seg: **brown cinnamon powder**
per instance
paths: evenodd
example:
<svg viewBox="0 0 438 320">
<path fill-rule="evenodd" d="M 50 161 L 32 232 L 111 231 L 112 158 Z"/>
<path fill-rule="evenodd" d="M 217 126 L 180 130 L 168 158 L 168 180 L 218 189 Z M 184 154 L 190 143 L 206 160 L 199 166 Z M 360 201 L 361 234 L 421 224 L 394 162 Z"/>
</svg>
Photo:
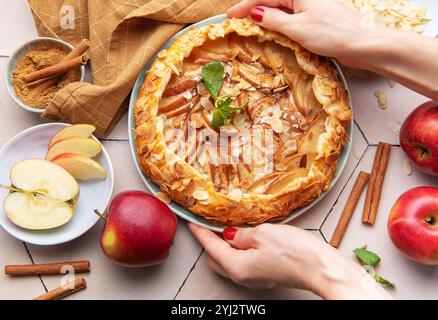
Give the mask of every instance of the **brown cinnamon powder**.
<svg viewBox="0 0 438 320">
<path fill-rule="evenodd" d="M 47 87 L 40 83 L 25 83 L 23 77 L 37 70 L 39 70 L 58 63 L 68 54 L 68 51 L 62 48 L 54 47 L 49 48 L 45 46 L 39 46 L 29 51 L 17 62 L 16 67 L 13 72 L 13 86 L 15 93 L 23 102 L 32 107 L 44 109 L 56 93 L 70 83 L 80 80 L 80 68 L 73 69 L 67 72 L 57 81 L 51 86 Z"/>
</svg>

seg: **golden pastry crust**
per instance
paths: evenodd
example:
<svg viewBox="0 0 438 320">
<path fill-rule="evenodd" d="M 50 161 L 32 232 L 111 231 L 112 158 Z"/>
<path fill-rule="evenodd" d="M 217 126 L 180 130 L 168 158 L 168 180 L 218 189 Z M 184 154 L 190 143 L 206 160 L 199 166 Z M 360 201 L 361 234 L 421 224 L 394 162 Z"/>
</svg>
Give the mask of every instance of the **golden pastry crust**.
<svg viewBox="0 0 438 320">
<path fill-rule="evenodd" d="M 190 29 L 166 50 L 161 51 L 152 65 L 140 90 L 135 107 L 135 140 L 138 159 L 145 174 L 171 198 L 195 213 L 219 225 L 259 224 L 268 220 L 285 218 L 295 209 L 311 202 L 330 186 L 340 153 L 348 138 L 345 128 L 351 120 L 347 91 L 337 78 L 334 66 L 327 60 L 307 51 L 283 35 L 263 29 L 248 19 L 227 19 L 221 23 Z M 200 77 L 187 80 L 185 76 L 190 61 L 202 64 L 212 60 L 219 60 L 227 54 L 231 65 L 230 78 L 236 77 L 239 85 L 238 91 L 249 95 L 258 93 L 257 101 L 275 96 L 277 100 L 267 104 L 271 108 L 273 104 L 277 105 L 287 97 L 297 117 L 303 118 L 301 123 L 293 117 L 301 129 L 288 129 L 291 134 L 283 139 L 275 137 L 274 171 L 261 177 L 254 174 L 251 167 L 247 168 L 250 178 L 244 180 L 238 165 L 224 167 L 227 177 L 224 183 L 220 164 L 217 168 L 192 164 L 188 159 L 179 156 L 171 146 L 166 133 L 169 127 L 185 119 L 197 122 L 190 110 L 200 107 L 199 96 L 194 97 L 190 90 L 172 98 L 173 91 L 179 92 L 177 85 L 192 88 Z M 223 38 L 231 44 L 231 50 L 223 50 L 212 54 L 203 47 Z M 252 79 L 251 66 L 266 71 L 266 76 L 256 72 L 257 79 Z M 255 47 L 247 53 L 241 43 L 242 38 Z M 178 98 L 188 103 L 173 110 L 173 104 L 178 104 Z M 263 54 L 256 54 L 258 46 L 263 46 Z M 241 118 L 247 121 L 252 115 L 246 115 L 242 112 Z M 239 72 L 244 73 L 245 81 L 239 78 Z M 287 141 L 294 136 L 293 143 Z M 286 148 L 291 155 L 284 154 Z M 185 83 L 180 79 L 184 74 Z M 233 39 L 237 35 L 237 45 Z M 199 86 L 193 92 L 199 92 Z M 260 124 L 263 129 L 267 124 Z"/>
</svg>

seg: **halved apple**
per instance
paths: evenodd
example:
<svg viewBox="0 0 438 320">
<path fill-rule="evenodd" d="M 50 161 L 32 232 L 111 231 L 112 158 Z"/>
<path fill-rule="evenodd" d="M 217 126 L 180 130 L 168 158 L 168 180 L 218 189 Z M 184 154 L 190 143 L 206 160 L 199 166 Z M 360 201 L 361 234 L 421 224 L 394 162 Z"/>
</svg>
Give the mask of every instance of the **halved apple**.
<svg viewBox="0 0 438 320">
<path fill-rule="evenodd" d="M 69 172 L 74 178 L 81 180 L 98 179 L 102 179 L 106 178 L 106 171 L 100 164 L 93 160 L 75 153 L 65 153 L 59 155 L 52 159 L 52 162 L 60 166 Z"/>
<path fill-rule="evenodd" d="M 64 153 L 73 153 L 78 154 L 82 156 L 89 157 L 93 157 L 100 153 L 102 148 L 100 142 L 90 138 L 69 138 L 64 140 L 59 141 L 50 147 L 46 155 L 46 160 L 50 161 L 57 156 Z"/>
<path fill-rule="evenodd" d="M 36 230 L 49 229 L 61 226 L 69 221 L 72 217 L 74 213 L 76 199 L 79 193 L 79 186 L 75 179 L 64 169 L 46 160 L 34 159 L 29 159 L 17 163 L 11 170 L 10 175 L 12 187 L 7 188 L 12 191 L 5 199 L 3 204 L 5 213 L 12 222 L 23 228 Z"/>
<path fill-rule="evenodd" d="M 59 131 L 54 135 L 49 143 L 49 148 L 55 144 L 56 142 L 70 138 L 89 138 L 96 129 L 95 126 L 87 124 L 78 124 L 76 125 L 72 125 L 68 127 L 64 128 Z"/>
</svg>

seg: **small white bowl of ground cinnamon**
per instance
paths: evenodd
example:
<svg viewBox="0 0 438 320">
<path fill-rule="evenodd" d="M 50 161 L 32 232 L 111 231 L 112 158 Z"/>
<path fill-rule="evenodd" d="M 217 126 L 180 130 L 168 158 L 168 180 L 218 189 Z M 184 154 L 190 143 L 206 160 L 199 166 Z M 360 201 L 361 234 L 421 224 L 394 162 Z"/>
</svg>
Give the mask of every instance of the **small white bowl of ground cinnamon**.
<svg viewBox="0 0 438 320">
<path fill-rule="evenodd" d="M 37 113 L 42 113 L 56 93 L 72 82 L 83 81 L 85 74 L 85 65 L 88 61 L 88 57 L 85 52 L 89 48 L 89 44 L 88 40 L 83 40 L 75 47 L 61 40 L 46 37 L 42 37 L 31 41 L 18 48 L 10 57 L 6 71 L 6 82 L 9 94 L 16 103 L 26 110 Z"/>
</svg>

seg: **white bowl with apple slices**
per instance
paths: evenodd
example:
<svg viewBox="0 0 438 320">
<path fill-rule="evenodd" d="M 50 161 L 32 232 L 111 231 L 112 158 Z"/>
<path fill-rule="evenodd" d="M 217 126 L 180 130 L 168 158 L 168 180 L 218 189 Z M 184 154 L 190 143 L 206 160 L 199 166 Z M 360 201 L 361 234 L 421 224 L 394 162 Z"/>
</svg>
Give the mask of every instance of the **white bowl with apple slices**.
<svg viewBox="0 0 438 320">
<path fill-rule="evenodd" d="M 90 229 L 100 218 L 92 211 L 96 209 L 101 212 L 105 211 L 111 198 L 114 182 L 114 174 L 112 164 L 107 152 L 102 146 L 102 152 L 94 159 L 103 166 L 107 174 L 106 178 L 102 180 L 96 180 L 78 181 L 80 190 L 74 215 L 66 224 L 55 228 L 44 230 L 31 230 L 22 228 L 14 224 L 6 215 L 3 208 L 3 203 L 9 191 L 5 189 L 0 189 L 0 225 L 10 234 L 16 238 L 28 243 L 39 245 L 52 245 L 64 243 L 80 236 Z M 7 142 L 0 151 L 0 184 L 6 185 L 10 185 L 10 170 L 17 163 L 23 160 L 32 158 L 43 159 L 45 158 L 50 140 L 59 130 L 68 126 L 68 124 L 60 123 L 49 123 L 32 127 L 20 133 Z"/>
</svg>

